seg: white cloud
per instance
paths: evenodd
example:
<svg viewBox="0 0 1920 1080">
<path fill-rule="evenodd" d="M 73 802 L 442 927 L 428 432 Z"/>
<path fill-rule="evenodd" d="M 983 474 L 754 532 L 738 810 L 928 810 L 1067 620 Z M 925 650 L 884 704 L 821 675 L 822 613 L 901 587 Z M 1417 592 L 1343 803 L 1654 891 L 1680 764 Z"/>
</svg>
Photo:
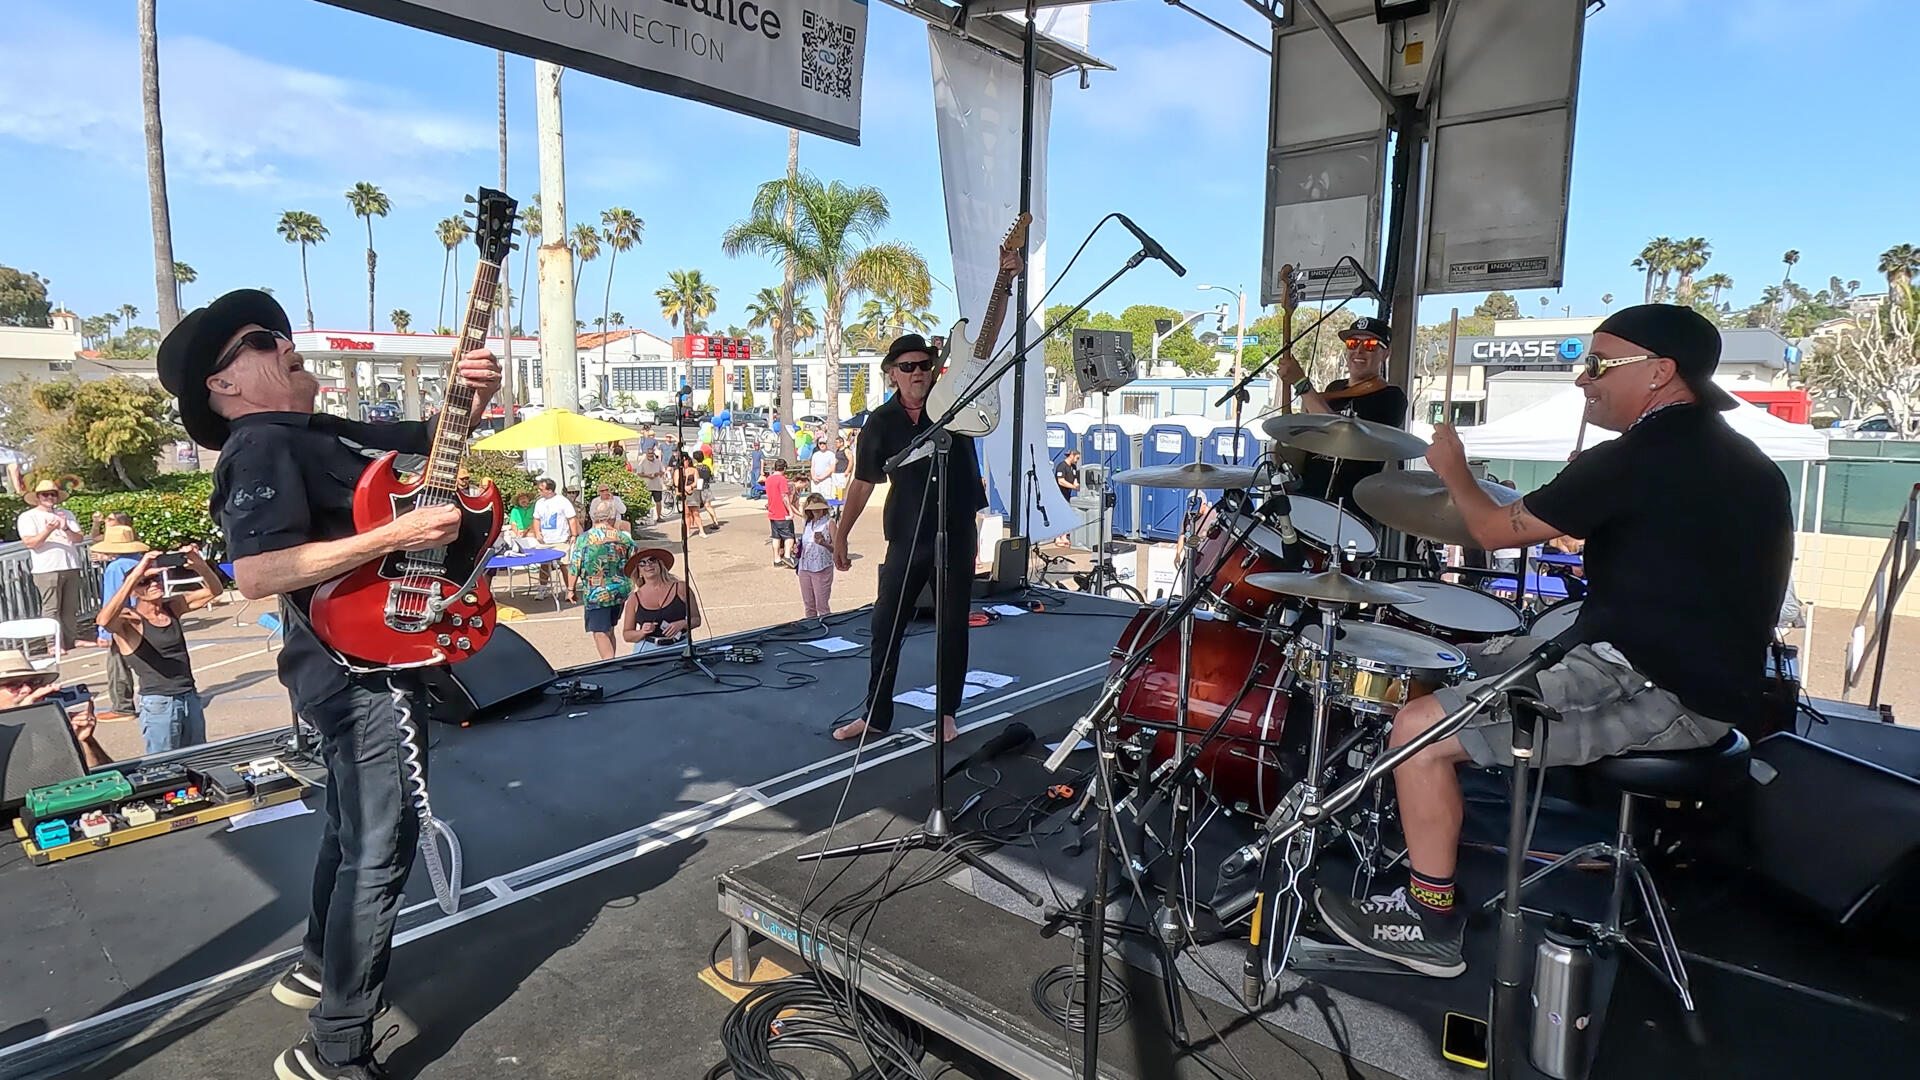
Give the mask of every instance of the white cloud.
<svg viewBox="0 0 1920 1080">
<path fill-rule="evenodd" d="M 453 167 L 464 157 L 491 154 L 494 131 L 478 109 L 469 117 L 424 105 L 390 89 L 284 65 L 197 36 L 166 34 L 164 24 L 160 40 L 162 114 L 170 179 L 287 197 L 336 197 L 356 180 L 373 179 L 398 201 L 446 200 L 468 170 Z M 119 170 L 144 171 L 138 43 L 129 18 L 125 34 L 67 16 L 45 5 L 26 5 L 9 13 L 10 31 L 0 43 L 0 136 L 86 155 Z"/>
</svg>

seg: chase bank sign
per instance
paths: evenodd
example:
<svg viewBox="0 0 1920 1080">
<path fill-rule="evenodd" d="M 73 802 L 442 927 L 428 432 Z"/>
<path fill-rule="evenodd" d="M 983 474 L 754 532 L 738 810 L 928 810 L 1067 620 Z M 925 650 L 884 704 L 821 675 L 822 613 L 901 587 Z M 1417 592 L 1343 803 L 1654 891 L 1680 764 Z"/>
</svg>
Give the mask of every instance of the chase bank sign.
<svg viewBox="0 0 1920 1080">
<path fill-rule="evenodd" d="M 1579 337 L 1558 338 L 1486 338 L 1473 341 L 1470 354 L 1473 360 L 1485 363 L 1516 362 L 1572 363 L 1580 359 L 1586 348 L 1586 343 Z"/>
</svg>

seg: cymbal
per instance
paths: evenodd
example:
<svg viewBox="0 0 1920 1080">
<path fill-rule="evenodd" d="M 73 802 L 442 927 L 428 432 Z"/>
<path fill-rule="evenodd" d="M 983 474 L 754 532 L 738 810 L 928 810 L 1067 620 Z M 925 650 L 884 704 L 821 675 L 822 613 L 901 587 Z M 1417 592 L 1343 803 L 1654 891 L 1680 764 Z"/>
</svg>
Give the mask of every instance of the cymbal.
<svg viewBox="0 0 1920 1080">
<path fill-rule="evenodd" d="M 1153 488 L 1199 490 L 1204 489 L 1245 489 L 1255 485 L 1258 475 L 1256 468 L 1205 463 L 1187 463 L 1175 465 L 1142 466 L 1116 473 L 1111 478 L 1115 482 Z"/>
<path fill-rule="evenodd" d="M 1405 431 L 1379 423 L 1337 414 L 1296 413 L 1270 416 L 1263 421 L 1262 427 L 1276 442 L 1330 458 L 1371 461 L 1393 461 L 1423 457 L 1428 447 L 1427 442 Z"/>
<path fill-rule="evenodd" d="M 1477 548 L 1480 544 L 1472 536 L 1445 486 L 1436 474 L 1423 471 L 1394 471 L 1365 477 L 1356 484 L 1354 492 L 1355 502 L 1379 523 L 1410 535 L 1441 543 Z M 1522 498 L 1521 492 L 1486 480 L 1478 480 L 1479 487 L 1498 505 L 1507 506 Z"/>
<path fill-rule="evenodd" d="M 1425 599 L 1418 593 L 1392 584 L 1360 579 L 1335 570 L 1317 573 L 1268 572 L 1249 574 L 1243 580 L 1247 586 L 1306 599 L 1333 603 L 1396 604 L 1418 603 Z"/>
</svg>

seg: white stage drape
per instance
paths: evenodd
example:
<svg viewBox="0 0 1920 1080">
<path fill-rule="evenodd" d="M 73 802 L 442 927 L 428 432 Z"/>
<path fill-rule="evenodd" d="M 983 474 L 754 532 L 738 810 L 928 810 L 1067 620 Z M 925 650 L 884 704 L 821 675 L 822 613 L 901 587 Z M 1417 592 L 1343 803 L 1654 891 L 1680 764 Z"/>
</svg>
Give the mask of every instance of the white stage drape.
<svg viewBox="0 0 1920 1080">
<path fill-rule="evenodd" d="M 1022 130 L 1022 82 L 1020 66 L 943 31 L 928 30 L 942 177 L 959 310 L 976 328 L 998 270 L 998 247 L 1019 211 Z M 1018 490 L 1024 499 L 1023 531 L 1037 543 L 1066 533 L 1078 520 L 1053 481 L 1045 442 L 1045 370 L 1043 350 L 1036 347 L 1023 361 L 1026 379 L 1019 483 L 1012 474 L 1013 373 L 1009 371 L 1000 384 L 1001 423 L 979 443 L 991 498 L 1004 507 Z M 1034 94 L 1034 146 L 1029 240 L 1030 302 L 1037 302 L 1045 288 L 1047 140 L 1053 86 L 1041 75 Z M 1015 329 L 1010 319 L 1000 336 L 1009 353 Z M 1030 317 L 1027 332 L 1029 342 L 1037 340 L 1042 326 Z"/>
</svg>

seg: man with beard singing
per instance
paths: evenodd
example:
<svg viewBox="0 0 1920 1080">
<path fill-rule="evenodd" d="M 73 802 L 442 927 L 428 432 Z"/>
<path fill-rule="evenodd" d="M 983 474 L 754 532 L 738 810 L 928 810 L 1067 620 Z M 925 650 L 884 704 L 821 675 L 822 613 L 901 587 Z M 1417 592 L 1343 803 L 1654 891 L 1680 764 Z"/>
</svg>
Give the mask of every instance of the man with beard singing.
<svg viewBox="0 0 1920 1080">
<path fill-rule="evenodd" d="M 926 415 L 925 402 L 938 375 L 937 349 L 916 333 L 894 339 L 882 362 L 882 371 L 896 392 L 870 412 L 858 442 L 853 472 L 834 539 L 836 565 L 841 572 L 850 571 L 849 538 L 876 485 L 891 482 L 883 517 L 888 547 L 879 573 L 878 592 L 872 616 L 871 672 L 865 715 L 833 731 L 837 740 L 857 739 L 869 732 L 885 735 L 891 729 L 899 651 L 916 598 L 936 571 L 947 574 L 948 610 L 944 612 L 946 639 L 954 645 L 937 658 L 939 701 L 961 702 L 968 659 L 967 639 L 970 590 L 978 543 L 975 514 L 988 505 L 972 437 L 953 438 L 947 480 L 949 556 L 945 567 L 936 567 L 937 513 L 932 454 L 887 473 L 885 464 L 938 418 Z M 980 342 L 997 341 L 1004 304 L 980 328 Z M 1022 265 L 1018 251 L 1001 251 L 1000 268 L 1018 273 Z M 943 715 L 941 738 L 949 742 L 958 735 L 954 715 Z"/>
</svg>

